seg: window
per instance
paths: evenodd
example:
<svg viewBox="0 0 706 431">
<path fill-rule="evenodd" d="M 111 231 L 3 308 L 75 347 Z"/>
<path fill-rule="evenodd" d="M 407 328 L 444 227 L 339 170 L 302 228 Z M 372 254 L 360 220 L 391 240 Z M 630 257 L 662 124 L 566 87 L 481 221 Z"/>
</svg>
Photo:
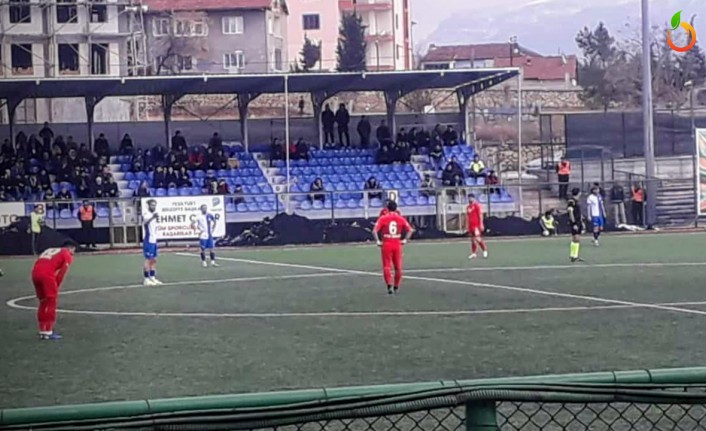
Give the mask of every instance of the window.
<svg viewBox="0 0 706 431">
<path fill-rule="evenodd" d="M 11 44 L 11 61 L 13 74 L 18 75 L 29 75 L 33 74 L 32 44 Z"/>
<path fill-rule="evenodd" d="M 30 0 L 10 0 L 10 23 L 31 23 L 31 8 L 29 4 Z"/>
<path fill-rule="evenodd" d="M 56 12 L 57 22 L 60 23 L 78 23 L 78 15 L 77 11 L 76 0 L 57 0 Z"/>
<path fill-rule="evenodd" d="M 274 23 L 272 17 L 268 17 L 267 23 L 268 25 L 268 34 L 274 34 Z"/>
<path fill-rule="evenodd" d="M 187 56 L 177 55 L 176 62 L 176 66 L 179 71 L 189 71 L 193 69 L 193 60 L 192 56 Z"/>
<path fill-rule="evenodd" d="M 90 7 L 90 23 L 103 23 L 107 22 L 107 5 L 100 3 L 105 3 L 105 0 L 92 0 L 93 2 Z"/>
<path fill-rule="evenodd" d="M 395 14 L 395 28 L 398 29 L 399 29 L 399 15 L 397 14 Z"/>
<path fill-rule="evenodd" d="M 104 75 L 108 74 L 109 68 L 108 60 L 109 56 L 109 44 L 91 44 L 91 74 L 96 75 Z"/>
<path fill-rule="evenodd" d="M 320 30 L 320 14 L 306 14 L 302 16 L 303 20 L 303 30 Z"/>
<path fill-rule="evenodd" d="M 162 56 L 163 55 L 159 55 L 155 57 L 155 70 L 157 74 L 163 74 L 169 71 L 169 69 L 166 63 L 166 57 Z"/>
<path fill-rule="evenodd" d="M 155 37 L 166 36 L 170 34 L 170 18 L 158 18 L 153 21 L 153 34 Z"/>
<path fill-rule="evenodd" d="M 242 51 L 235 51 L 234 53 L 230 53 L 224 54 L 224 68 L 231 70 L 239 70 L 244 68 L 244 55 Z"/>
<path fill-rule="evenodd" d="M 64 75 L 74 75 L 79 74 L 79 56 L 78 52 L 79 48 L 78 44 L 58 44 L 58 58 L 59 74 Z"/>
<path fill-rule="evenodd" d="M 402 47 L 399 45 L 397 45 L 396 48 L 396 59 L 399 60 L 401 56 Z"/>
<path fill-rule="evenodd" d="M 244 20 L 242 16 L 235 16 L 231 17 L 222 17 L 222 30 L 223 34 L 243 34 L 244 30 Z"/>
<path fill-rule="evenodd" d="M 277 71 L 281 71 L 283 66 L 282 55 L 282 50 L 278 48 L 277 47 L 274 51 L 274 69 Z"/>
<path fill-rule="evenodd" d="M 184 37 L 207 36 L 207 26 L 205 22 L 200 20 L 196 21 L 186 20 L 176 20 L 174 24 L 174 34 L 177 36 Z"/>
</svg>

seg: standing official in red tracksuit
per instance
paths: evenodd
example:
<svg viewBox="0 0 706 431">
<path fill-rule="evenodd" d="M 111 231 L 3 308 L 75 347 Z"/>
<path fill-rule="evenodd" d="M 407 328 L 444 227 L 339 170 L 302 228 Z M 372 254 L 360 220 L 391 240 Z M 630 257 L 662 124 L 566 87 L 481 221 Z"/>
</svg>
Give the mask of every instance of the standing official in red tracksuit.
<svg viewBox="0 0 706 431">
<path fill-rule="evenodd" d="M 67 242 L 60 248 L 51 248 L 44 251 L 37 260 L 33 268 L 31 276 L 39 303 L 37 315 L 40 339 L 45 340 L 59 340 L 61 336 L 54 333 L 53 328 L 56 321 L 57 298 L 61 284 L 73 261 L 73 255 L 77 246 L 72 242 Z"/>
<path fill-rule="evenodd" d="M 412 235 L 414 230 L 405 218 L 397 212 L 397 204 L 393 201 L 388 201 L 387 208 L 389 212 L 378 219 L 373 231 L 375 237 L 378 244 L 382 249 L 382 255 L 383 275 L 389 294 L 398 292 L 401 284 L 403 260 L 402 255 L 402 245 L 406 243 Z M 391 270 L 394 266 L 395 273 L 393 282 Z"/>
</svg>

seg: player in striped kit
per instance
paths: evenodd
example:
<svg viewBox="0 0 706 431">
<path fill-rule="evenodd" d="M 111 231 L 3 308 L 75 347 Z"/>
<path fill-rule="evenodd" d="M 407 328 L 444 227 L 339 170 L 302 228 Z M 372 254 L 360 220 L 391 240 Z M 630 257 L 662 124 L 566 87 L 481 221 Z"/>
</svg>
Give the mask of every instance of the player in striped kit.
<svg viewBox="0 0 706 431">
<path fill-rule="evenodd" d="M 147 212 L 143 216 L 143 253 L 145 260 L 143 269 L 144 279 L 143 285 L 148 286 L 160 285 L 163 283 L 156 278 L 156 266 L 158 254 L 157 235 L 157 225 L 159 217 L 157 210 L 157 203 L 153 198 L 147 201 Z"/>
<path fill-rule="evenodd" d="M 208 212 L 208 208 L 205 204 L 200 206 L 200 213 L 192 226 L 199 234 L 202 266 L 207 267 L 208 265 L 206 259 L 206 251 L 209 251 L 210 262 L 212 267 L 217 267 L 215 252 L 214 236 L 213 235 L 216 227 L 217 221 L 214 215 Z"/>
</svg>

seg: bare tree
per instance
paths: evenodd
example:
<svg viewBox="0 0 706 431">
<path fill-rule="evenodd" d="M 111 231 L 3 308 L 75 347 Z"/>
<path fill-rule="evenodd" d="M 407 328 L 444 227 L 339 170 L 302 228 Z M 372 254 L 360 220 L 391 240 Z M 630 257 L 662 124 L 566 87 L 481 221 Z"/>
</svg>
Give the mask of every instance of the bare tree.
<svg viewBox="0 0 706 431">
<path fill-rule="evenodd" d="M 153 74 L 158 75 L 163 74 L 176 75 L 192 71 L 194 60 L 206 59 L 209 49 L 207 36 L 208 32 L 208 23 L 207 16 L 204 12 L 186 11 L 184 12 L 173 12 L 169 14 L 169 30 L 167 34 L 155 38 L 150 46 L 151 58 L 155 59 Z"/>
</svg>

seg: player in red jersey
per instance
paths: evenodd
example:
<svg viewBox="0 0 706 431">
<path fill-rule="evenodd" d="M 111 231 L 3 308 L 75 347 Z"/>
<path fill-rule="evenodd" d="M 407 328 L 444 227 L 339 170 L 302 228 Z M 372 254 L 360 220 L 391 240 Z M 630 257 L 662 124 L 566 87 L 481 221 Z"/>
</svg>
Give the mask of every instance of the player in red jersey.
<svg viewBox="0 0 706 431">
<path fill-rule="evenodd" d="M 467 208 L 468 226 L 468 230 L 471 241 L 471 254 L 469 255 L 469 259 L 475 259 L 477 256 L 477 250 L 480 245 L 484 258 L 488 258 L 488 253 L 486 245 L 482 239 L 482 234 L 484 230 L 483 215 L 483 209 L 481 204 L 475 199 L 475 194 L 468 194 L 469 204 Z"/>
<path fill-rule="evenodd" d="M 389 203 L 390 202 L 395 202 L 391 200 L 387 200 L 389 201 L 386 201 L 386 206 L 382 208 L 382 209 L 379 214 L 379 217 L 382 217 L 390 213 L 389 208 L 388 210 L 387 206 Z M 402 213 L 398 210 L 396 210 L 395 213 L 400 214 Z"/>
<path fill-rule="evenodd" d="M 61 248 L 49 248 L 40 255 L 33 268 L 31 276 L 39 303 L 37 315 L 40 339 L 45 340 L 58 340 L 62 337 L 52 331 L 56 318 L 57 298 L 60 286 L 72 263 L 76 245 L 68 240 Z"/>
<path fill-rule="evenodd" d="M 378 246 L 381 246 L 383 270 L 383 276 L 388 290 L 388 294 L 397 293 L 399 289 L 402 278 L 402 245 L 407 243 L 414 232 L 414 230 L 407 220 L 397 212 L 397 204 L 393 201 L 388 201 L 387 206 L 388 214 L 385 215 L 378 219 L 373 231 Z M 393 266 L 395 271 L 394 282 L 391 272 Z"/>
</svg>

